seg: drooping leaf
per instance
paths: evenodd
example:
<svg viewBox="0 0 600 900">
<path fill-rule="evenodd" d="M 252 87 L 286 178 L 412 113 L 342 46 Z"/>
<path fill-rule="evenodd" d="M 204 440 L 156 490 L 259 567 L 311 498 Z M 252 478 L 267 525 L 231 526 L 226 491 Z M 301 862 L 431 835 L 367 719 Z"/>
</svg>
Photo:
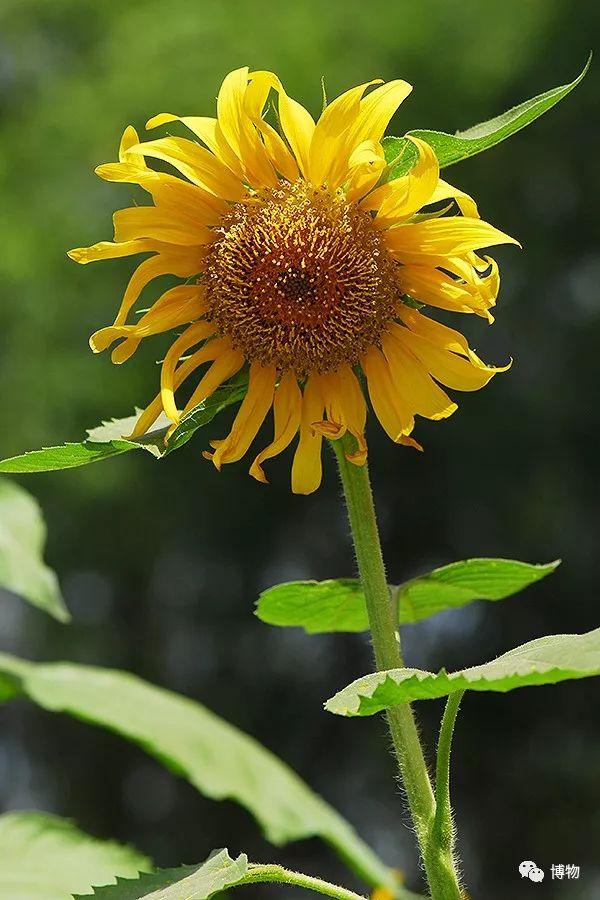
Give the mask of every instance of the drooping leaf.
<svg viewBox="0 0 600 900">
<path fill-rule="evenodd" d="M 437 673 L 408 668 L 401 668 L 371 674 L 358 679 L 338 693 L 326 703 L 326 709 L 335 714 L 347 716 L 361 716 L 370 715 L 408 701 L 442 697 L 459 690 L 493 691 L 504 692 L 521 687 L 549 684 L 588 677 L 600 674 L 600 628 L 582 635 L 557 635 L 540 638 L 516 648 L 485 664 L 450 673 L 442 669 Z"/>
<path fill-rule="evenodd" d="M 258 820 L 267 838 L 276 845 L 317 835 L 325 840 L 371 885 L 394 885 L 394 875 L 359 837 L 347 821 L 304 783 L 292 769 L 252 738 L 190 699 L 152 685 L 128 673 L 67 663 L 35 664 L 0 654 L 0 697 L 23 693 L 46 710 L 66 713 L 116 732 L 141 746 L 175 772 L 184 777 L 203 794 L 216 800 L 231 799 L 241 804 Z"/>
<path fill-rule="evenodd" d="M 46 539 L 46 530 L 42 514 L 36 500 L 18 485 L 7 479 L 0 478 L 0 587 L 19 595 L 35 606 L 43 610 L 61 622 L 69 622 L 70 616 L 62 597 L 56 575 L 42 560 Z"/>
<path fill-rule="evenodd" d="M 448 609 L 458 608 L 477 600 L 499 600 L 511 596 L 553 572 L 560 562 L 536 565 L 513 560 L 478 558 L 451 563 L 390 589 L 397 605 L 399 624 L 413 623 Z M 274 625 L 303 627 L 308 634 L 331 632 L 359 632 L 368 629 L 369 625 L 364 595 L 359 581 L 354 578 L 321 581 L 296 581 L 275 586 L 263 592 L 259 597 L 256 614 L 263 622 Z"/>
<path fill-rule="evenodd" d="M 48 814 L 33 812 L 8 813 L 0 817 L 0 900 L 71 900 L 73 893 L 89 893 L 93 886 L 113 882 L 116 876 L 135 879 L 141 871 L 151 871 L 151 865 L 148 859 L 130 848 L 109 841 L 99 840 L 86 835 L 70 822 Z"/>
<path fill-rule="evenodd" d="M 223 849 L 214 853 L 202 864 L 155 871 L 151 874 L 143 874 L 135 880 L 119 878 L 116 884 L 98 887 L 92 892 L 95 900 L 154 900 L 206 900 L 214 894 L 240 883 L 248 872 L 248 861 L 246 855 L 240 854 L 236 859 L 232 859 L 227 850 Z M 77 895 L 73 900 L 85 900 L 85 896 Z"/>
<path fill-rule="evenodd" d="M 134 440 L 128 438 L 137 419 L 136 415 L 120 419 L 114 419 L 88 431 L 88 437 L 81 442 L 31 451 L 0 461 L 0 472 L 15 474 L 52 471 L 73 468 L 116 456 L 135 449 L 143 449 L 160 459 L 184 445 L 198 429 L 207 424 L 226 407 L 242 400 L 247 388 L 247 375 L 237 379 L 217 390 L 212 396 L 189 412 L 167 439 L 167 433 L 171 424 L 163 415 L 150 432 Z"/>
<path fill-rule="evenodd" d="M 591 53 L 583 70 L 572 82 L 549 90 L 512 108 L 498 116 L 456 134 L 451 134 L 430 130 L 415 130 L 408 133 L 425 141 L 433 147 L 441 167 L 446 167 L 491 148 L 533 122 L 565 97 L 582 81 L 591 63 Z M 417 151 L 414 145 L 404 137 L 389 137 L 383 139 L 385 156 L 388 163 L 392 163 L 397 160 L 388 173 L 388 179 L 399 177 L 409 171 L 417 160 Z"/>
</svg>

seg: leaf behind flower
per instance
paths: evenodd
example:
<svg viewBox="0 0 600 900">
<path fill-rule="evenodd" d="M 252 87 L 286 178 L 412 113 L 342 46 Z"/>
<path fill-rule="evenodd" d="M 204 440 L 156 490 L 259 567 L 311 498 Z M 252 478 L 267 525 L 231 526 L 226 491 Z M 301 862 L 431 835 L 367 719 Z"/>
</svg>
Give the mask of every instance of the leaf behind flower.
<svg viewBox="0 0 600 900">
<path fill-rule="evenodd" d="M 422 139 L 432 146 L 442 168 L 449 166 L 489 149 L 529 125 L 563 99 L 583 80 L 591 63 L 591 53 L 581 73 L 570 83 L 553 88 L 522 103 L 491 119 L 454 134 L 431 130 L 416 129 L 408 133 L 413 136 Z M 382 140 L 386 161 L 391 164 L 386 181 L 407 173 L 416 162 L 418 153 L 416 146 L 405 137 L 396 137 L 388 136 Z"/>
</svg>

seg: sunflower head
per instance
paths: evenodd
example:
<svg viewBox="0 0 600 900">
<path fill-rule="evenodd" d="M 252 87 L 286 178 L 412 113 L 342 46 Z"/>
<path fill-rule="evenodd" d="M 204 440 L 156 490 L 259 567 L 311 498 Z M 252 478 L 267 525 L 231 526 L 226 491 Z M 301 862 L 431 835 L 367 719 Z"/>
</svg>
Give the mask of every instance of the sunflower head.
<svg viewBox="0 0 600 900">
<path fill-rule="evenodd" d="M 276 366 L 279 371 L 293 369 L 301 379 L 313 373 L 335 372 L 343 364 L 355 366 L 371 344 L 378 343 L 385 324 L 395 317 L 395 308 L 400 298 L 395 263 L 387 249 L 382 234 L 373 228 L 370 214 L 347 201 L 342 189 L 334 192 L 299 180 L 274 189 L 264 189 L 253 204 L 237 203 L 225 218 L 206 260 L 206 297 L 210 316 L 223 334 L 227 334 L 248 360 Z"/>
<path fill-rule="evenodd" d="M 133 355 L 143 339 L 166 331 L 179 331 L 162 363 L 159 393 L 140 416 L 134 434 L 144 434 L 163 411 L 173 423 L 243 369 L 248 369 L 248 388 L 229 434 L 204 454 L 218 467 L 242 458 L 272 408 L 274 421 L 273 441 L 255 457 L 249 473 L 265 482 L 264 461 L 284 451 L 299 433 L 292 469 L 292 489 L 307 494 L 320 485 L 322 437 L 337 440 L 349 431 L 356 440 L 351 462 L 364 465 L 367 450 L 364 436 L 368 396 L 375 415 L 392 440 L 420 448 L 411 436 L 417 414 L 434 420 L 448 417 L 457 407 L 443 389 L 476 390 L 501 369 L 483 364 L 460 333 L 423 314 L 422 306 L 478 315 L 490 322 L 499 286 L 498 266 L 478 251 L 494 244 L 517 242 L 480 219 L 474 199 L 441 179 L 436 155 L 426 142 L 410 137 L 417 161 L 407 173 L 394 178 L 380 142 L 391 117 L 412 88 L 404 81 L 370 82 L 351 89 L 326 106 L 318 120 L 287 94 L 275 74 L 243 68 L 227 75 L 218 94 L 216 118 L 160 114 L 146 123 L 149 129 L 180 120 L 192 134 L 192 139 L 172 136 L 141 142 L 131 125 L 124 132 L 117 162 L 96 169 L 105 180 L 138 184 L 148 192 L 152 204 L 116 211 L 114 240 L 69 252 L 78 263 L 144 253 L 145 257 L 131 277 L 113 324 L 96 332 L 89 341 L 95 353 L 113 346 L 112 360 L 120 364 Z M 133 324 L 130 313 L 152 279 L 169 274 L 178 280 Z M 195 378 L 182 409 L 175 392 Z M 158 172 L 148 164 L 155 159 L 168 164 L 172 172 Z M 270 96 L 277 102 L 273 123 L 265 112 Z"/>
</svg>

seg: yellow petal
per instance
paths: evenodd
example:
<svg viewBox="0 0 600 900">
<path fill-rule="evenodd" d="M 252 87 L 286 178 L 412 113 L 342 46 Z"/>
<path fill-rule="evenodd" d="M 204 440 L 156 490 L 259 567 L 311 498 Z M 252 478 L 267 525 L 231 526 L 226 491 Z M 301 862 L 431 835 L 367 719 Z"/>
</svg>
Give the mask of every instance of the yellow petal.
<svg viewBox="0 0 600 900">
<path fill-rule="evenodd" d="M 479 219 L 459 216 L 433 219 L 416 224 L 402 224 L 385 232 L 387 245 L 393 251 L 399 251 L 410 256 L 416 261 L 417 257 L 431 255 L 444 256 L 459 256 L 468 252 L 493 245 L 511 243 L 520 246 L 516 240 Z"/>
<path fill-rule="evenodd" d="M 345 187 L 346 199 L 350 202 L 356 202 L 375 187 L 386 164 L 384 153 L 380 144 L 368 140 L 358 145 L 350 156 L 349 165 L 350 177 Z"/>
<path fill-rule="evenodd" d="M 402 318 L 409 327 L 391 326 L 390 330 L 424 365 L 434 378 L 448 387 L 463 391 L 473 391 L 484 387 L 496 373 L 506 371 L 512 363 L 502 367 L 488 366 L 481 361 L 475 352 L 470 349 L 466 340 L 461 334 L 412 310 L 406 309 L 400 312 Z"/>
<path fill-rule="evenodd" d="M 244 96 L 248 82 L 249 67 L 243 67 L 229 73 L 224 79 L 219 91 L 217 101 L 217 118 L 223 134 L 228 144 L 240 159 L 242 159 L 242 152 L 240 144 L 240 120 L 243 109 Z"/>
<path fill-rule="evenodd" d="M 148 188 L 156 204 L 159 209 L 171 212 L 175 215 L 183 215 L 193 222 L 205 225 L 214 225 L 219 224 L 222 217 L 229 209 L 229 204 L 194 185 L 175 177 L 166 177 L 162 176 Z"/>
<path fill-rule="evenodd" d="M 224 137 L 220 126 L 216 118 L 190 116 L 182 117 L 169 113 L 162 113 L 151 118 L 145 125 L 148 130 L 173 121 L 179 121 L 195 134 L 221 162 L 225 164 L 238 178 L 242 179 L 244 174 L 239 160 L 228 144 Z"/>
<path fill-rule="evenodd" d="M 115 211 L 113 218 L 115 242 L 124 242 L 140 238 L 148 238 L 183 246 L 197 246 L 212 242 L 216 235 L 200 222 L 185 215 L 151 206 L 146 207 L 132 207 Z"/>
<path fill-rule="evenodd" d="M 238 372 L 244 364 L 245 360 L 243 354 L 236 350 L 231 349 L 231 343 L 229 339 L 221 339 L 213 338 L 204 348 L 203 361 L 211 359 L 215 360 L 200 381 L 182 411 L 183 417 L 195 407 L 211 396 L 218 387 Z"/>
<path fill-rule="evenodd" d="M 313 374 L 308 379 L 305 385 L 303 393 L 299 443 L 295 453 L 292 468 L 292 491 L 297 494 L 310 494 L 319 487 L 322 477 L 322 462 L 321 458 L 322 436 L 313 426 L 323 418 L 324 402 L 320 382 L 320 376 Z"/>
<path fill-rule="evenodd" d="M 367 449 L 364 433 L 367 412 L 365 398 L 357 378 L 349 366 L 342 366 L 336 372 L 321 376 L 321 389 L 325 405 L 327 420 L 319 423 L 314 427 L 330 440 L 339 440 L 348 430 L 357 441 L 357 447 L 354 452 L 347 454 L 347 459 L 357 465 L 365 465 Z"/>
<path fill-rule="evenodd" d="M 257 187 L 264 186 L 277 187 L 277 178 L 264 146 L 254 125 L 253 119 L 259 119 L 269 90 L 269 85 L 266 80 L 260 78 L 261 73 L 257 73 L 254 84 L 250 89 L 250 97 L 247 98 L 249 72 L 248 67 L 243 67 L 228 74 L 221 85 L 217 100 L 217 109 L 218 121 L 227 142 L 241 162 L 244 171 L 250 183 Z"/>
<path fill-rule="evenodd" d="M 402 304 L 398 309 L 399 316 L 412 332 L 416 333 L 445 350 L 451 351 L 472 359 L 477 364 L 484 365 L 470 348 L 466 339 L 461 333 Z M 400 334 L 404 333 L 400 327 L 395 330 Z"/>
<path fill-rule="evenodd" d="M 479 214 L 477 206 L 472 197 L 464 192 L 454 187 L 446 181 L 440 179 L 428 203 L 432 204 L 449 199 L 455 199 L 462 214 L 467 217 L 475 218 L 479 218 Z"/>
<path fill-rule="evenodd" d="M 399 271 L 402 289 L 405 293 L 421 302 L 435 307 L 463 313 L 475 313 L 489 319 L 489 308 L 494 305 L 500 280 L 496 277 L 492 284 L 488 279 L 479 279 L 479 287 L 453 278 L 437 269 L 423 266 L 405 265 Z M 497 266 L 495 272 L 497 277 Z"/>
<path fill-rule="evenodd" d="M 419 155 L 416 163 L 407 175 L 389 182 L 376 189 L 365 201 L 368 208 L 377 210 L 376 224 L 380 226 L 393 225 L 396 221 L 410 217 L 430 201 L 439 179 L 439 164 L 433 148 L 423 140 L 408 137 L 417 147 Z"/>
<path fill-rule="evenodd" d="M 72 259 L 80 264 L 84 265 L 90 262 L 106 259 L 119 258 L 140 253 L 154 252 L 165 245 L 152 239 L 136 239 L 118 243 L 107 241 L 103 241 L 88 247 L 76 248 L 69 251 L 67 255 Z"/>
<path fill-rule="evenodd" d="M 467 253 L 462 256 L 442 256 L 406 253 L 394 250 L 394 256 L 402 265 L 401 273 L 419 270 L 427 278 L 426 272 L 433 273 L 430 278 L 436 278 L 435 269 L 441 269 L 455 276 L 461 288 L 470 293 L 473 299 L 473 310 L 491 322 L 495 321 L 488 310 L 494 306 L 500 283 L 498 264 L 490 257 L 486 255 L 483 259 L 473 252 Z M 434 303 L 432 299 L 427 302 L 440 307 L 442 303 Z"/>
<path fill-rule="evenodd" d="M 190 348 L 215 332 L 215 326 L 211 323 L 202 320 L 191 325 L 173 343 L 166 355 L 161 368 L 161 395 L 163 408 L 167 416 L 175 423 L 179 422 L 180 416 L 174 400 L 175 382 L 174 376 L 176 367 L 182 355 Z"/>
<path fill-rule="evenodd" d="M 245 196 L 246 190 L 240 179 L 235 176 L 218 158 L 205 148 L 185 138 L 169 137 L 138 144 L 134 149 L 145 156 L 160 159 L 173 166 L 193 183 L 219 197 L 231 200 L 240 200 Z"/>
<path fill-rule="evenodd" d="M 374 411 L 382 426 L 391 439 L 396 442 L 400 442 L 401 437 L 410 434 L 414 426 L 414 416 L 402 395 L 399 387 L 394 381 L 387 361 L 381 352 L 376 347 L 371 347 L 361 360 L 361 364 L 367 378 L 368 391 Z"/>
<path fill-rule="evenodd" d="M 278 90 L 279 96 L 278 109 L 281 126 L 293 152 L 301 173 L 305 178 L 309 178 L 310 164 L 310 148 L 315 129 L 315 123 L 309 112 L 300 104 L 285 93 L 283 87 L 279 86 Z"/>
<path fill-rule="evenodd" d="M 374 90 L 361 100 L 359 114 L 353 129 L 352 138 L 358 143 L 367 140 L 378 142 L 382 139 L 390 120 L 399 106 L 412 90 L 412 86 L 403 80 L 395 80 L 384 84 Z"/>
<path fill-rule="evenodd" d="M 272 404 L 275 386 L 276 372 L 275 366 L 263 366 L 254 362 L 250 367 L 250 373 L 248 389 L 229 434 L 224 440 L 220 441 L 212 457 L 215 468 L 220 469 L 222 464 L 234 462 L 242 458 L 249 448 L 265 418 Z"/>
<path fill-rule="evenodd" d="M 206 225 L 216 225 L 229 208 L 225 201 L 206 191 L 177 177 L 127 163 L 110 163 L 98 166 L 95 171 L 103 179 L 112 182 L 121 182 L 138 184 L 151 194 L 157 206 L 176 211 L 180 211 Z"/>
<path fill-rule="evenodd" d="M 116 339 L 123 338 L 128 339 L 119 348 L 119 354 L 113 356 L 113 362 L 122 363 L 131 356 L 143 338 L 163 332 L 195 320 L 206 312 L 206 307 L 201 286 L 196 285 L 179 285 L 167 291 L 157 300 L 149 311 L 142 315 L 137 324 L 105 327 L 94 333 L 90 339 L 90 346 L 95 353 L 106 350 Z"/>
<path fill-rule="evenodd" d="M 351 130 L 359 115 L 361 98 L 368 87 L 377 81 L 371 81 L 358 86 L 344 93 L 326 106 L 316 125 L 311 142 L 309 159 L 310 179 L 317 187 L 326 182 L 331 189 L 336 189 L 344 178 L 347 171 L 348 161 L 353 150 L 359 141 L 352 141 Z"/>
<path fill-rule="evenodd" d="M 397 338 L 395 330 L 384 335 L 382 339 L 383 351 L 390 367 L 391 374 L 395 383 L 401 387 L 404 394 L 407 398 L 413 412 L 433 420 L 448 418 L 458 407 L 432 379 L 420 361 L 412 354 L 406 348 Z"/>
<path fill-rule="evenodd" d="M 220 353 L 232 348 L 229 339 L 213 338 L 200 349 L 184 360 L 176 370 L 174 378 L 174 390 L 176 391 L 183 383 L 197 368 L 208 360 L 216 358 Z M 163 411 L 161 393 L 159 392 L 141 413 L 131 434 L 131 438 L 139 437 L 147 433 Z"/>
<path fill-rule="evenodd" d="M 119 152 L 119 159 L 121 163 L 129 163 L 141 168 L 146 166 L 145 161 L 142 155 L 131 150 L 132 147 L 136 146 L 139 142 L 139 137 L 136 130 L 133 126 L 127 126 L 124 132 L 120 143 Z"/>
<path fill-rule="evenodd" d="M 268 158 L 276 170 L 288 180 L 293 181 L 297 179 L 299 175 L 298 165 L 292 153 L 288 148 L 285 142 L 276 130 L 262 118 L 265 105 L 271 89 L 279 90 L 281 86 L 279 80 L 273 73 L 266 71 L 256 71 L 249 74 L 250 80 L 245 93 L 243 103 L 244 112 L 261 134 L 264 141 L 264 147 Z"/>
<path fill-rule="evenodd" d="M 447 387 L 463 391 L 474 391 L 484 387 L 497 372 L 505 371 L 509 366 L 499 368 L 478 366 L 471 361 L 435 346 L 421 337 L 407 330 L 404 340 L 415 355 L 420 359 L 435 378 Z"/>
<path fill-rule="evenodd" d="M 172 252 L 160 253 L 142 262 L 132 274 L 113 325 L 124 325 L 129 312 L 146 286 L 154 279 L 163 275 L 170 274 L 185 278 L 200 271 L 201 259 L 196 248 L 183 248 L 182 252 Z"/>
<path fill-rule="evenodd" d="M 272 442 L 262 451 L 258 454 L 249 470 L 250 475 L 262 483 L 268 483 L 262 465 L 265 461 L 272 458 L 281 453 L 287 448 L 297 433 L 300 426 L 302 403 L 302 395 L 294 372 L 288 371 L 283 375 L 275 393 L 273 404 L 274 416 L 274 437 Z"/>
</svg>

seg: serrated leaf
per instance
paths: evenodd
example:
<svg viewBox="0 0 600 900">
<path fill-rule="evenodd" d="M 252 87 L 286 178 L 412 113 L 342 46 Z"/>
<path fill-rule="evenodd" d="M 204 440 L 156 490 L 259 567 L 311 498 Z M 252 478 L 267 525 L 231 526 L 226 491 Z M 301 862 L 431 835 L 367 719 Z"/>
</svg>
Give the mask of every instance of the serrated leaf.
<svg viewBox="0 0 600 900">
<path fill-rule="evenodd" d="M 431 130 L 415 130 L 408 133 L 425 141 L 433 147 L 441 167 L 446 167 L 491 148 L 533 122 L 564 98 L 582 81 L 590 66 L 592 55 L 590 55 L 583 70 L 572 82 L 549 90 L 512 108 L 498 116 L 456 134 L 452 134 Z M 388 163 L 398 162 L 388 171 L 388 179 L 399 177 L 409 171 L 417 160 L 417 151 L 414 145 L 404 137 L 395 137 L 389 136 L 383 139 L 384 154 Z"/>
<path fill-rule="evenodd" d="M 92 886 L 113 882 L 116 875 L 135 879 L 141 870 L 151 871 L 151 865 L 148 859 L 131 848 L 88 836 L 70 822 L 48 814 L 33 812 L 8 813 L 0 817 L 0 900 L 70 900 L 74 892 L 90 892 Z"/>
<path fill-rule="evenodd" d="M 0 654 L 0 692 L 9 695 L 19 691 L 47 710 L 65 713 L 114 731 L 138 744 L 173 771 L 185 778 L 203 794 L 216 800 L 231 799 L 241 804 L 258 820 L 267 838 L 276 845 L 317 835 L 325 840 L 370 884 L 394 885 L 393 874 L 359 837 L 347 821 L 304 783 L 292 769 L 252 738 L 192 700 L 152 685 L 128 673 L 67 663 L 35 664 Z"/>
<path fill-rule="evenodd" d="M 0 478 L 0 587 L 15 593 L 61 622 L 69 622 L 70 616 L 63 600 L 55 573 L 44 563 L 43 556 L 46 540 L 46 529 L 40 508 L 36 500 L 20 486 L 7 479 Z"/>
<path fill-rule="evenodd" d="M 398 607 L 398 619 L 400 624 L 412 623 L 449 609 L 459 608 L 476 600 L 499 600 L 511 596 L 553 572 L 560 561 L 536 565 L 513 560 L 478 558 L 457 562 L 444 566 L 390 589 Z M 369 625 L 364 595 L 358 579 L 338 579 L 322 581 L 296 581 L 275 586 L 263 592 L 259 597 L 256 614 L 261 621 L 273 625 L 302 627 L 309 634 L 331 632 L 360 632 L 368 629 Z"/>
<path fill-rule="evenodd" d="M 134 881 L 127 879 L 118 879 L 116 884 L 96 888 L 93 893 L 95 900 L 154 900 L 206 900 L 216 893 L 240 883 L 248 872 L 248 861 L 246 855 L 241 854 L 235 859 L 231 858 L 226 849 L 214 852 L 201 866 L 183 866 L 142 875 Z M 85 900 L 84 895 L 77 895 L 73 900 Z"/>
<path fill-rule="evenodd" d="M 208 423 L 226 407 L 242 400 L 247 390 L 247 376 L 243 376 L 218 389 L 212 396 L 189 412 L 167 439 L 167 432 L 172 424 L 163 416 L 158 421 L 158 425 L 146 434 L 134 440 L 129 439 L 138 415 L 108 421 L 88 431 L 88 438 L 81 442 L 31 451 L 0 461 L 0 472 L 16 474 L 53 471 L 77 467 L 119 455 L 132 450 L 143 449 L 157 458 L 162 458 L 187 443 L 197 430 Z"/>
<path fill-rule="evenodd" d="M 408 701 L 442 697 L 456 691 L 468 690 L 506 692 L 521 687 L 541 685 L 600 675 L 600 628 L 582 635 L 567 634 L 542 637 L 516 648 L 485 664 L 450 673 L 442 669 L 437 674 L 418 669 L 402 668 L 374 673 L 358 679 L 326 702 L 326 709 L 335 714 L 347 716 L 361 716 L 370 715 Z"/>
</svg>

